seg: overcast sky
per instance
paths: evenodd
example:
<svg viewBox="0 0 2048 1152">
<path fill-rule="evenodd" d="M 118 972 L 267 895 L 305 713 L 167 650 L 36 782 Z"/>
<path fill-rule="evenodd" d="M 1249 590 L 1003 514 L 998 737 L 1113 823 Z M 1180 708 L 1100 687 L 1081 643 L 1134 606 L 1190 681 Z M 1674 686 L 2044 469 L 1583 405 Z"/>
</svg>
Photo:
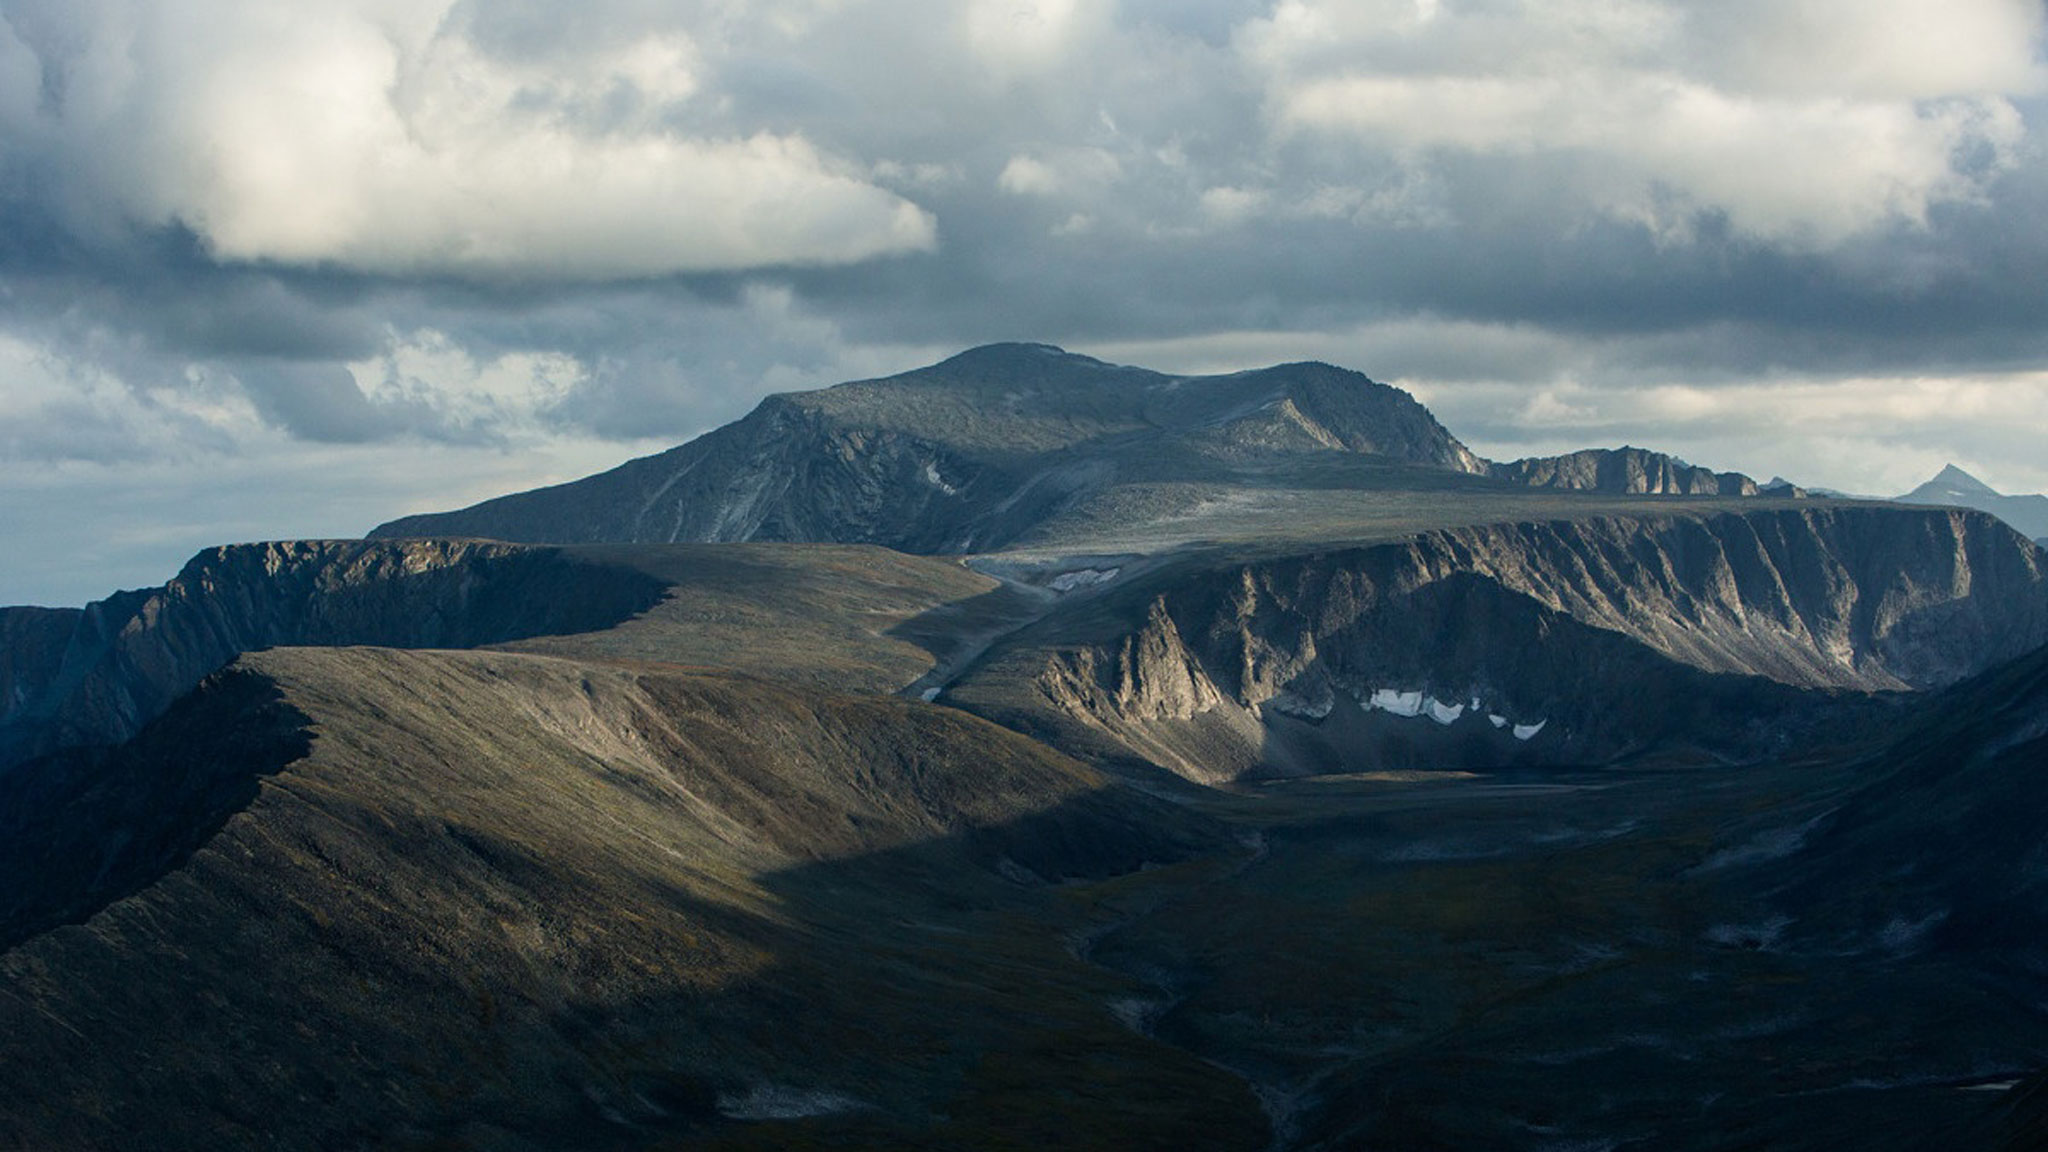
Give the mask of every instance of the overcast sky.
<svg viewBox="0 0 2048 1152">
<path fill-rule="evenodd" d="M 1715 466 L 1869 493 L 1903 492 L 1952 459 L 2003 491 L 2048 491 L 2048 71 L 2041 0 L 469 0 L 0 0 L 0 603 L 75 603 L 165 579 L 200 546 L 243 539 L 359 534 L 381 520 L 587 474 L 739 417 L 764 394 L 909 369 L 979 343 L 1025 338 L 1166 371 L 1208 371 L 1321 358 L 1410 389 L 1468 444 L 1494 458 L 1634 442 Z"/>
</svg>

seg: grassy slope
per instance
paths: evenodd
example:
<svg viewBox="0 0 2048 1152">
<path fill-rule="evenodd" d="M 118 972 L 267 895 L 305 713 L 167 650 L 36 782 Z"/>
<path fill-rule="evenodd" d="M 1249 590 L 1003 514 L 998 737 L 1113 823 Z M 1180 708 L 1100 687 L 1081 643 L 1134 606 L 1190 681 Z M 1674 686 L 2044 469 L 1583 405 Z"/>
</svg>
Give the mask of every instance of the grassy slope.
<svg viewBox="0 0 2048 1152">
<path fill-rule="evenodd" d="M 872 546 L 763 544 L 595 545 L 568 549 L 572 556 L 647 572 L 670 586 L 661 604 L 608 631 L 541 638 L 504 645 L 505 649 L 595 660 L 626 660 L 715 667 L 837 691 L 892 692 L 920 677 L 951 644 L 952 623 L 965 605 L 997 589 L 997 582 L 949 560 L 915 557 Z"/>
<path fill-rule="evenodd" d="M 1101 1003 L 1120 982 L 1071 958 L 1061 939 L 1089 915 L 1083 889 L 1045 887 L 1030 875 L 1102 875 L 1218 849 L 1215 833 L 1050 751 L 960 714 L 898 700 L 837 697 L 745 679 L 601 667 L 530 655 L 285 649 L 242 661 L 313 722 L 311 754 L 255 781 L 255 796 L 182 865 L 79 926 L 54 930 L 3 957 L 0 1146 L 109 1148 L 146 1129 L 155 1148 L 481 1146 L 515 1132 L 543 1147 L 786 1144 L 836 1132 L 889 1145 L 1040 1147 L 1049 1128 L 1099 1133 L 1102 1147 L 1185 1147 L 1201 1133 L 1251 1147 L 1262 1128 L 1242 1088 L 1197 1060 L 1124 1032 Z M 851 1116 L 785 1125 L 718 1122 L 710 1101 L 770 1087 L 859 1100 Z"/>
</svg>

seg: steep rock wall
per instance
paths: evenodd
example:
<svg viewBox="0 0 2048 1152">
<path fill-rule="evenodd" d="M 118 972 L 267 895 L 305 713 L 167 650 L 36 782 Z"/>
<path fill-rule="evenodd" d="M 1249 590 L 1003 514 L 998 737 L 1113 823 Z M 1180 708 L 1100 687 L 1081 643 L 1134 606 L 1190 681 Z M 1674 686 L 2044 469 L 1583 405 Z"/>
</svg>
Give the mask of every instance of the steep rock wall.
<svg viewBox="0 0 2048 1152">
<path fill-rule="evenodd" d="M 38 644 L 0 649 L 6 679 L 24 690 L 0 711 L 0 767 L 60 748 L 114 743 L 130 736 L 180 695 L 243 652 L 278 646 L 343 645 L 456 648 L 609 627 L 656 603 L 664 583 L 641 573 L 577 561 L 557 551 L 476 542 L 428 541 L 385 543 L 317 541 L 224 546 L 202 552 L 161 589 L 118 594 L 76 613 L 60 645 L 46 626 Z"/>
<path fill-rule="evenodd" d="M 1402 543 L 1239 566 L 1159 588 L 1136 627 L 1122 638 L 998 660 L 991 676 L 1035 675 L 1041 712 L 1077 719 L 1116 746 L 1198 778 L 1364 766 L 1604 759 L 1661 745 L 1687 745 L 1729 757 L 1757 755 L 1799 725 L 1812 690 L 1861 692 L 1931 688 L 1951 683 L 2048 641 L 2048 581 L 2038 549 L 1986 515 L 1833 506 L 1799 510 L 1532 523 L 1429 532 Z M 959 697 L 970 707 L 992 698 L 970 686 Z M 1024 727 L 1060 726 L 1041 714 Z"/>
</svg>

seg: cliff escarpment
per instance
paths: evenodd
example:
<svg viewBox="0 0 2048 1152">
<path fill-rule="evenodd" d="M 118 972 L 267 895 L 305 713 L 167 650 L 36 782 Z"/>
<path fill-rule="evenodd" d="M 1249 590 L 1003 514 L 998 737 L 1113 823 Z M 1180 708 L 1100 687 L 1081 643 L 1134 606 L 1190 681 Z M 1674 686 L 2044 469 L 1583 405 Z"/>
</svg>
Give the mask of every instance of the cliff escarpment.
<svg viewBox="0 0 2048 1152">
<path fill-rule="evenodd" d="M 34 644 L 6 644 L 1 679 L 13 688 L 0 709 L 0 767 L 62 748 L 108 744 L 126 739 L 178 697 L 241 653 L 277 646 L 340 645 L 456 648 L 609 627 L 655 604 L 666 584 L 630 569 L 581 562 L 555 551 L 469 541 L 360 542 L 304 541 L 226 546 L 203 551 L 162 588 L 118 594 L 65 617 L 42 620 Z"/>
<path fill-rule="evenodd" d="M 1585 519 L 1434 531 L 1392 544 L 1250 563 L 1126 590 L 1125 631 L 1088 642 L 1020 643 L 992 660 L 948 698 L 1030 730 L 1080 741 L 1100 754 L 1131 753 L 1200 779 L 1366 767 L 1601 761 L 1654 748 L 1687 747 L 1727 757 L 1750 757 L 1781 742 L 1809 711 L 1813 693 L 1926 689 L 1951 683 L 2048 641 L 2048 578 L 2038 549 L 1983 514 L 1851 507 L 1808 509 Z"/>
</svg>

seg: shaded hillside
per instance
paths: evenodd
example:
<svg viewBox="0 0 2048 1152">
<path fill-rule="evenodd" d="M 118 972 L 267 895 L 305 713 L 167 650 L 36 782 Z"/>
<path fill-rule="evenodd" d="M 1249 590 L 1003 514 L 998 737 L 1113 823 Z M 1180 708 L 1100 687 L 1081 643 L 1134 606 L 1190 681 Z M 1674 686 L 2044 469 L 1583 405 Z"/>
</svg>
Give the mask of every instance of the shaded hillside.
<svg viewBox="0 0 2048 1152">
<path fill-rule="evenodd" d="M 2048 813 L 2048 648 L 2042 648 L 1930 698 L 1919 708 L 1920 719 L 1904 736 L 1866 764 L 1864 783 L 1804 838 L 1802 849 L 1773 871 L 1787 907 L 1800 913 L 1800 936 L 1821 947 L 1893 952 L 1926 949 L 1995 953 L 2036 978 L 2044 973 L 2039 945 L 2048 929 L 2048 854 L 2039 835 Z"/>
<path fill-rule="evenodd" d="M 899 700 L 843 698 L 737 678 L 606 668 L 529 655 L 350 650 L 280 650 L 247 658 L 99 768 L 99 781 L 57 797 L 65 828 L 144 848 L 116 852 L 94 881 L 46 834 L 6 843 L 10 875 L 51 863 L 59 883 L 87 885 L 60 905 L 67 920 L 110 898 L 85 924 L 48 931 L 0 956 L 0 1145 L 54 1149 L 130 1147 L 135 1132 L 168 1149 L 385 1147 L 617 1148 L 688 1136 L 776 1141 L 773 1117 L 844 1114 L 905 1144 L 1042 1143 L 1034 1125 L 1057 1124 L 1109 1147 L 1258 1147 L 1262 1126 L 1243 1088 L 1191 1058 L 1124 1032 L 1101 1002 L 1116 982 L 1077 963 L 1061 944 L 1051 879 L 1102 877 L 1226 848 L 1205 822 L 1122 788 L 1067 758 L 960 713 Z M 1012 1076 L 1047 1094 L 1028 1115 L 1008 1107 Z M 1118 1067 L 1112 1100 L 1095 1080 Z"/>
</svg>

